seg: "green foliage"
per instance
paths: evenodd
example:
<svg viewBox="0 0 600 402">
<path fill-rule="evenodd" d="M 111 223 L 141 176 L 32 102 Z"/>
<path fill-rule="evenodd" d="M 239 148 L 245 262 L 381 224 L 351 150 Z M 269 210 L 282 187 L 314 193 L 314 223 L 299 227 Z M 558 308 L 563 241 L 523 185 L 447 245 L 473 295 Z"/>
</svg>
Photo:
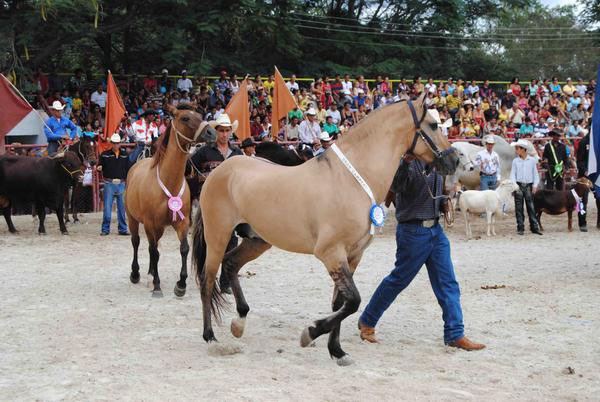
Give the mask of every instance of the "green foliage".
<svg viewBox="0 0 600 402">
<path fill-rule="evenodd" d="M 449 77 L 508 79 L 516 74 L 523 79 L 555 75 L 591 76 L 599 57 L 597 36 L 580 24 L 573 7 L 546 8 L 536 0 L 307 0 L 265 0 L 217 1 L 197 0 L 4 0 L 0 5 L 0 70 L 26 72 L 40 66 L 47 71 L 71 71 L 78 67 L 99 74 L 110 68 L 116 72 L 145 74 L 165 68 L 176 74 L 184 67 L 194 74 L 213 74 L 223 68 L 242 76 L 246 73 L 270 73 L 276 64 L 284 74 L 294 72 L 304 76 L 327 75 L 338 73 L 362 74 L 369 78 L 381 73 L 395 79 L 417 75 L 439 78 Z M 587 23 L 597 22 L 600 15 L 598 0 L 587 0 L 584 16 Z"/>
</svg>

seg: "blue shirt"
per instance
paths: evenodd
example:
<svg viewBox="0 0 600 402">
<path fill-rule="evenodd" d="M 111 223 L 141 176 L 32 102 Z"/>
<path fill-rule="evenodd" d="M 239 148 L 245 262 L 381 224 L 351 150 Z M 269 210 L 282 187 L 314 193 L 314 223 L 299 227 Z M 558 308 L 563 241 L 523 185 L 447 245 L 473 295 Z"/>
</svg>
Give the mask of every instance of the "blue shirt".
<svg viewBox="0 0 600 402">
<path fill-rule="evenodd" d="M 77 126 L 72 122 L 68 119 L 61 117 L 59 120 L 52 116 L 46 122 L 47 127 L 44 127 L 44 131 L 46 135 L 48 142 L 53 141 L 57 141 L 63 138 L 67 135 L 71 138 L 71 132 L 75 133 L 77 130 Z"/>
<path fill-rule="evenodd" d="M 537 169 L 537 164 L 534 158 L 528 155 L 527 155 L 525 159 L 518 157 L 515 158 L 512 163 L 510 178 L 513 182 L 518 183 L 533 184 L 533 187 L 537 187 L 539 183 L 539 175 Z"/>
</svg>

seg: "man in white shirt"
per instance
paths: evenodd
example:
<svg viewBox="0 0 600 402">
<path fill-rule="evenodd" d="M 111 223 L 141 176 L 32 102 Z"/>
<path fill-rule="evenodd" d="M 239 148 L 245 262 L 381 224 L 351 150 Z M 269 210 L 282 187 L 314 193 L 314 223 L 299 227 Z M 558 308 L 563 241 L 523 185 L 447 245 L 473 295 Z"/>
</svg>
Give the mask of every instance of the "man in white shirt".
<svg viewBox="0 0 600 402">
<path fill-rule="evenodd" d="M 332 118 L 332 123 L 336 125 L 339 125 L 341 121 L 341 116 L 340 112 L 337 108 L 337 104 L 334 102 L 329 106 L 331 107 L 327 110 L 326 117 L 331 116 Z"/>
<path fill-rule="evenodd" d="M 132 124 L 132 128 L 137 145 L 133 152 L 130 155 L 130 160 L 133 164 L 137 160 L 139 155 L 143 152 L 145 147 L 151 144 L 159 135 L 159 130 L 158 125 L 154 122 L 155 118 L 158 113 L 152 109 L 148 109 Z"/>
<path fill-rule="evenodd" d="M 578 83 L 576 87 L 576 90 L 579 95 L 583 97 L 586 94 L 587 90 L 587 86 L 584 84 L 582 79 L 580 77 L 578 80 Z"/>
<path fill-rule="evenodd" d="M 478 152 L 475 161 L 480 168 L 480 190 L 496 190 L 497 182 L 500 181 L 500 160 L 498 154 L 493 149 L 495 142 L 493 135 L 488 135 L 485 140 L 485 149 Z"/>
<path fill-rule="evenodd" d="M 300 123 L 299 130 L 299 138 L 302 143 L 310 145 L 315 144 L 320 144 L 319 139 L 321 132 L 320 126 L 316 120 L 316 112 L 314 108 L 310 108 L 306 113 L 307 118 Z"/>
<path fill-rule="evenodd" d="M 525 113 L 519 108 L 517 103 L 515 102 L 512 107 L 512 108 L 508 110 L 507 115 L 508 113 L 508 121 L 513 123 L 516 128 L 519 128 L 525 118 Z"/>
<path fill-rule="evenodd" d="M 96 91 L 92 93 L 90 101 L 95 104 L 102 109 L 105 109 L 106 105 L 107 94 L 103 90 L 102 84 L 99 84 Z"/>
<path fill-rule="evenodd" d="M 192 82 L 187 76 L 187 70 L 183 70 L 181 74 L 182 74 L 182 77 L 178 79 L 177 84 L 177 90 L 181 92 L 186 91 L 189 93 L 191 93 L 193 87 L 193 83 Z"/>
<path fill-rule="evenodd" d="M 292 92 L 294 93 L 299 91 L 299 85 L 296 81 L 296 75 L 293 74 L 290 79 L 286 84 L 287 88 Z"/>
<path fill-rule="evenodd" d="M 352 94 L 353 86 L 351 79 L 350 81 L 350 76 L 347 74 L 346 74 L 343 82 L 342 83 L 342 90 L 345 91 L 343 92 L 348 91 L 348 94 Z"/>
<path fill-rule="evenodd" d="M 527 140 L 519 139 L 518 141 L 510 144 L 515 148 L 517 156 L 513 161 L 511 170 L 510 179 L 519 186 L 519 190 L 515 192 L 515 209 L 517 225 L 517 232 L 520 236 L 524 234 L 524 202 L 528 213 L 531 232 L 542 236 L 536 216 L 533 201 L 533 194 L 537 189 L 539 182 L 539 177 L 536 160 L 528 155 L 528 150 L 531 144 Z"/>
</svg>

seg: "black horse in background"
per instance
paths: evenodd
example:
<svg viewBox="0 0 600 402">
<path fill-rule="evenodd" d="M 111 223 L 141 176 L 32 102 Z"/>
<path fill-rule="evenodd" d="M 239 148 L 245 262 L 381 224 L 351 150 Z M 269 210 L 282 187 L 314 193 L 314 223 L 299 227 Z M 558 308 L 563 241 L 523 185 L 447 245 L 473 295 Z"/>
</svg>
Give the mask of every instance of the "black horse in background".
<svg viewBox="0 0 600 402">
<path fill-rule="evenodd" d="M 94 167 L 97 163 L 97 156 L 96 151 L 97 143 L 94 138 L 86 136 L 82 136 L 79 140 L 62 148 L 62 151 L 70 151 L 76 154 L 82 165 Z M 64 206 L 65 222 L 70 222 L 69 215 L 69 210 L 72 214 L 74 223 L 79 223 L 77 212 L 82 197 L 85 193 L 83 184 L 80 179 L 71 186 L 66 189 L 64 196 Z M 70 198 L 69 195 L 69 189 L 72 189 Z"/>
<path fill-rule="evenodd" d="M 300 144 L 296 147 L 292 149 L 274 142 L 261 142 L 256 145 L 256 152 L 255 156 L 265 159 L 279 165 L 288 166 L 297 166 L 312 158 L 313 154 L 311 147 L 305 144 Z M 186 180 L 190 189 L 191 198 L 192 202 L 197 201 L 199 198 L 202 186 L 207 177 L 209 172 L 202 172 L 200 167 L 194 166 L 190 158 L 188 158 L 185 173 Z"/>
</svg>

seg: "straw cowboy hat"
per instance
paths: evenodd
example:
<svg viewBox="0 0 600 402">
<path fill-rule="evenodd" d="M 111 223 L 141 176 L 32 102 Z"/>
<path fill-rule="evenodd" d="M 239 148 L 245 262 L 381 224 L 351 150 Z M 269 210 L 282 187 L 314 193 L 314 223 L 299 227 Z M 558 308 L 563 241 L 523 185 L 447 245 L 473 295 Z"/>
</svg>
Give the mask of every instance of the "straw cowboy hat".
<svg viewBox="0 0 600 402">
<path fill-rule="evenodd" d="M 60 101 L 56 100 L 55 100 L 50 108 L 58 111 L 62 111 L 65 107 Z"/>
<path fill-rule="evenodd" d="M 110 142 L 116 144 L 122 143 L 121 142 L 121 138 L 119 134 L 117 132 L 110 137 Z"/>
<path fill-rule="evenodd" d="M 495 140 L 493 136 L 492 135 L 488 135 L 485 140 L 485 143 L 488 144 L 495 144 Z"/>
<path fill-rule="evenodd" d="M 314 108 L 310 107 L 312 108 L 310 108 L 305 112 L 307 115 L 311 115 L 316 116 L 316 112 Z"/>
<path fill-rule="evenodd" d="M 529 150 L 530 148 L 530 142 L 527 142 L 529 141 L 522 139 L 520 139 L 516 142 L 511 143 L 511 146 L 516 147 L 520 147 L 524 149 Z"/>
<path fill-rule="evenodd" d="M 231 127 L 232 129 L 232 133 L 236 131 L 238 127 L 238 121 L 236 120 L 232 123 L 229 116 L 225 113 L 221 113 L 216 120 L 212 120 L 207 123 L 212 127 L 215 128 L 219 126 L 226 127 Z"/>
<path fill-rule="evenodd" d="M 332 139 L 328 132 L 324 131 L 319 136 L 320 141 L 327 142 L 331 141 Z"/>
</svg>

